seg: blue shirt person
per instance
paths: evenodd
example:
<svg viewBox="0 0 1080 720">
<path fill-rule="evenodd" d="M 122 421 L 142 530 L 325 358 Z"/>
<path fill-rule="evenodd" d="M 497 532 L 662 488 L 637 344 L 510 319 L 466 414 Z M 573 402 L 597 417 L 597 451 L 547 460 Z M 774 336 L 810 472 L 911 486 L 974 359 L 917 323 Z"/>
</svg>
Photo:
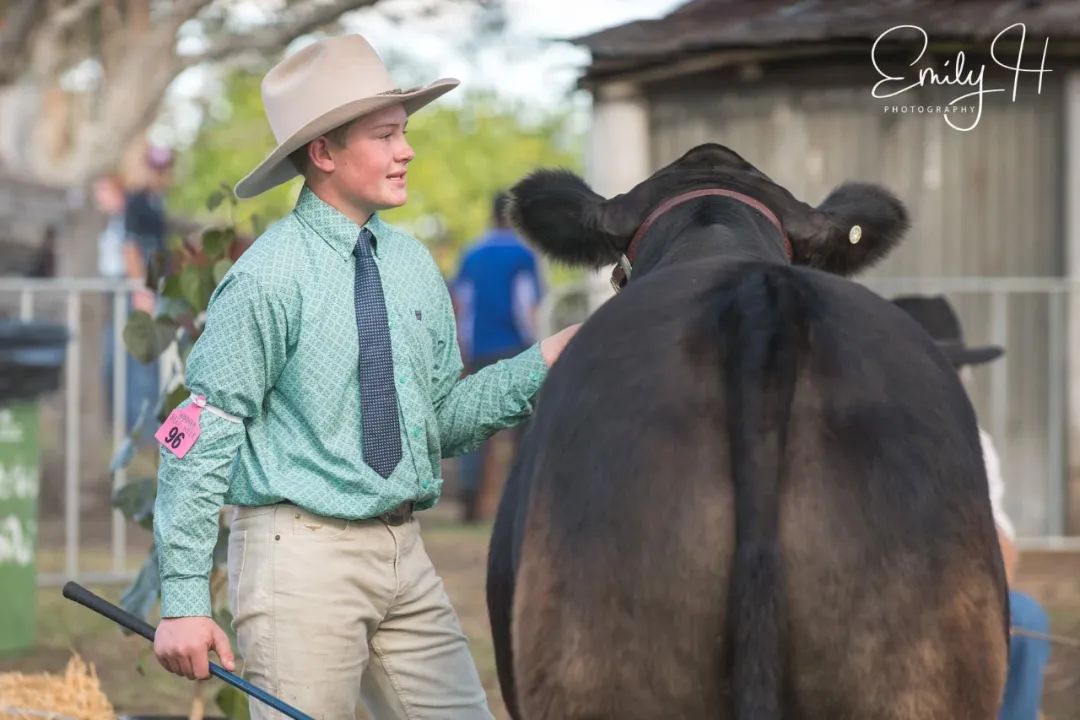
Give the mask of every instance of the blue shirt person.
<svg viewBox="0 0 1080 720">
<path fill-rule="evenodd" d="M 509 197 L 506 192 L 498 192 L 493 200 L 491 228 L 471 245 L 464 254 L 459 272 L 451 286 L 458 319 L 459 341 L 467 370 L 471 373 L 519 353 L 536 341 L 536 317 L 543 290 L 536 254 L 519 239 L 507 221 L 506 214 Z M 470 521 L 489 516 L 494 509 L 491 501 L 498 498 L 497 492 L 499 469 L 491 464 L 491 440 L 460 459 L 460 492 L 463 504 L 463 519 Z M 522 425 L 504 432 L 511 442 L 516 442 L 523 430 Z"/>
</svg>

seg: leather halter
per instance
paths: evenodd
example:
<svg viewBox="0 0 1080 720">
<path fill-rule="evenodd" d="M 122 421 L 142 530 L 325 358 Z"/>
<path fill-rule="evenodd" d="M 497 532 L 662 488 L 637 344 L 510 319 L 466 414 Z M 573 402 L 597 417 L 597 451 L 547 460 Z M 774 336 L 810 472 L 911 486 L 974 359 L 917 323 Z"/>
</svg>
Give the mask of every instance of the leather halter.
<svg viewBox="0 0 1080 720">
<path fill-rule="evenodd" d="M 791 241 L 775 214 L 759 201 L 747 195 L 731 190 L 719 188 L 706 188 L 686 192 L 668 199 L 649 214 L 636 231 L 624 254 L 620 255 L 619 260 L 612 272 L 611 283 L 616 293 L 628 282 L 640 244 L 651 226 L 664 214 L 675 207 L 696 198 L 707 196 L 717 196 L 730 197 L 759 212 L 779 231 L 783 239 L 785 253 L 790 262 L 793 254 Z"/>
</svg>

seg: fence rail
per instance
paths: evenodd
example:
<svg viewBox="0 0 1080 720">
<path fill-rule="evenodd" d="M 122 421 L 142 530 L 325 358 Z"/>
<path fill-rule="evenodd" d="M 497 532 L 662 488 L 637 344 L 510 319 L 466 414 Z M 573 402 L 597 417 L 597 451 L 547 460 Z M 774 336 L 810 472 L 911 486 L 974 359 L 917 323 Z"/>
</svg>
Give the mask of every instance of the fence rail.
<svg viewBox="0 0 1080 720">
<path fill-rule="evenodd" d="M 80 570 L 80 550 L 81 500 L 86 468 L 82 461 L 80 392 L 83 367 L 83 307 L 90 297 L 112 298 L 113 358 L 123 358 L 125 353 L 122 336 L 129 295 L 142 287 L 140 283 L 92 279 L 42 279 L 0 278 L 0 302 L 13 295 L 17 297 L 18 317 L 25 321 L 33 320 L 39 301 L 47 297 L 62 300 L 64 305 L 64 322 L 70 333 L 65 359 L 63 390 L 64 398 L 64 567 L 63 573 L 40 573 L 38 579 L 39 585 L 58 586 L 70 579 L 86 582 L 116 582 L 130 580 L 135 573 L 127 569 L 127 520 L 120 511 L 113 510 L 111 520 L 111 571 L 88 573 Z M 124 439 L 126 423 L 126 362 L 113 362 L 112 427 L 113 453 Z M 122 487 L 127 481 L 126 469 L 120 469 L 113 474 L 112 488 Z"/>
<path fill-rule="evenodd" d="M 942 293 L 953 297 L 970 296 L 981 300 L 988 317 L 987 340 L 1007 347 L 1010 333 L 1010 301 L 1023 294 L 1046 300 L 1048 334 L 1045 353 L 1048 394 L 1044 410 L 1046 430 L 1045 481 L 1024 487 L 1024 493 L 1038 491 L 1043 514 L 1041 522 L 1029 521 L 1017 544 L 1023 549 L 1080 551 L 1080 537 L 1064 536 L 1067 477 L 1066 444 L 1068 423 L 1067 328 L 1070 302 L 1080 300 L 1080 280 L 1057 278 L 872 278 L 859 281 L 882 295 L 905 293 Z M 82 490 L 88 473 L 82 462 L 80 388 L 83 369 L 83 309 L 94 297 L 111 298 L 114 358 L 124 358 L 122 332 L 129 295 L 140 288 L 140 284 L 93 279 L 29 279 L 0 277 L 0 315 L 8 308 L 22 320 L 34 320 L 43 298 L 63 301 L 63 321 L 71 332 L 64 369 L 64 572 L 39 574 L 40 585 L 57 586 L 70 579 L 85 582 L 124 582 L 135 574 L 128 569 L 126 520 L 119 511 L 111 511 L 111 570 L 90 572 L 80 567 L 80 513 Z M 584 318 L 595 306 L 597 281 L 589 280 L 553 289 L 541 306 L 541 328 L 549 331 Z M 997 439 L 1009 436 L 1009 363 L 1007 359 L 990 367 L 991 385 L 985 406 L 988 430 Z M 112 440 L 114 452 L 125 437 L 126 363 L 113 362 L 113 409 Z M 128 479 L 122 468 L 112 476 L 112 488 L 122 487 Z M 165 376 L 168 363 L 163 363 L 162 372 Z"/>
<path fill-rule="evenodd" d="M 1080 551 L 1080 536 L 1065 535 L 1069 479 L 1068 448 L 1070 370 L 1068 366 L 1070 308 L 1080 308 L 1080 279 L 1053 277 L 863 277 L 854 280 L 885 297 L 907 294 L 944 294 L 958 306 L 969 343 L 974 338 L 1007 348 L 1005 356 L 985 369 L 990 383 L 978 387 L 973 398 L 982 424 L 997 443 L 1006 464 L 1012 465 L 1006 475 L 1008 511 L 1021 521 L 1019 546 L 1024 549 Z M 596 276 L 551 290 L 542 303 L 540 328 L 546 333 L 585 318 L 600 303 L 612 297 L 604 270 Z M 1033 377 L 1045 385 L 1046 392 L 1034 403 L 1023 390 Z M 1031 336 L 1033 330 L 1042 340 L 1037 348 L 1009 340 L 1011 335 Z M 1044 446 L 1039 453 L 1032 446 L 1039 443 Z M 1017 436 L 1030 435 L 1021 443 Z"/>
</svg>

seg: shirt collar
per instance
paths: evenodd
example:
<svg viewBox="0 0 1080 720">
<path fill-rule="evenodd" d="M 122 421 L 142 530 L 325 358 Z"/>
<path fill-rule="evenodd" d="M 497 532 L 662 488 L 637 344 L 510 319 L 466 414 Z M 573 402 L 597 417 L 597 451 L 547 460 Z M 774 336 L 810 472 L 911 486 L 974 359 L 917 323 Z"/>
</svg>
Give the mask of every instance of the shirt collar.
<svg viewBox="0 0 1080 720">
<path fill-rule="evenodd" d="M 320 198 L 305 184 L 302 189 L 293 212 L 301 222 L 322 239 L 346 261 L 351 258 L 362 227 Z M 372 246 L 377 257 L 382 257 L 386 250 L 386 241 L 389 236 L 389 229 L 377 214 L 373 213 L 363 227 L 368 228 L 376 239 Z"/>
</svg>

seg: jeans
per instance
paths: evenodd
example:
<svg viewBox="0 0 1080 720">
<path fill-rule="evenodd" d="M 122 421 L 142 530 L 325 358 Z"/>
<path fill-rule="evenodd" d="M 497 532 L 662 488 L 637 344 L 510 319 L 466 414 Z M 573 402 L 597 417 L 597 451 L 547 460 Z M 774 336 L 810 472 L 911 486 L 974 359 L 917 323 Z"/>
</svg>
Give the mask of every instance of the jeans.
<svg viewBox="0 0 1080 720">
<path fill-rule="evenodd" d="M 130 433 L 142 410 L 144 402 L 149 404 L 148 412 L 152 412 L 157 402 L 159 395 L 160 378 L 159 361 L 155 360 L 147 364 L 141 363 L 123 349 L 122 354 L 126 363 L 125 374 L 125 433 Z M 103 333 L 102 344 L 102 359 L 105 412 L 107 422 L 112 423 L 114 415 L 112 400 L 114 384 L 114 334 L 111 311 L 109 312 Z M 144 426 L 144 431 L 140 445 L 151 445 L 155 444 L 152 436 L 156 426 L 152 417 Z M 129 314 L 131 309 L 129 298 L 128 309 Z"/>
<path fill-rule="evenodd" d="M 1005 693 L 998 720 L 1037 720 L 1042 690 L 1044 671 L 1050 655 L 1050 645 L 1046 640 L 1013 634 L 1010 639 L 1010 653 Z M 1049 623 L 1046 613 L 1032 597 L 1010 590 L 1010 623 L 1013 629 L 1021 629 L 1041 633 L 1049 633 Z"/>
</svg>

